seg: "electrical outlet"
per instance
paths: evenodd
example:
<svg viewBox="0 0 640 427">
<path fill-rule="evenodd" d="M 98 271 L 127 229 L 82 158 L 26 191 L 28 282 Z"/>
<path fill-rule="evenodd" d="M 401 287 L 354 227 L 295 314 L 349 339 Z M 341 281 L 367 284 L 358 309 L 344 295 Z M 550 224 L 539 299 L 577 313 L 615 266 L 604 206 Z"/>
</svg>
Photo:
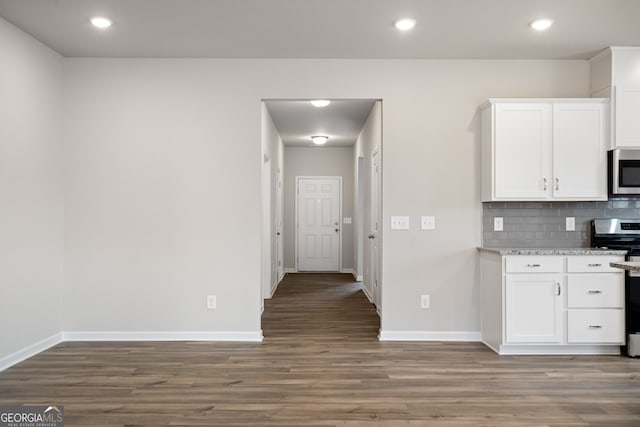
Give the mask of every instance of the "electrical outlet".
<svg viewBox="0 0 640 427">
<path fill-rule="evenodd" d="M 566 217 L 566 231 L 575 231 L 575 217 Z"/>
<path fill-rule="evenodd" d="M 501 217 L 494 217 L 494 231 L 503 231 L 503 218 Z"/>
<path fill-rule="evenodd" d="M 421 307 L 422 309 L 426 309 L 430 308 L 430 296 L 428 295 L 421 295 Z"/>
<path fill-rule="evenodd" d="M 207 309 L 216 309 L 217 307 L 217 297 L 214 295 L 210 295 L 208 296 L 207 297 Z"/>
</svg>

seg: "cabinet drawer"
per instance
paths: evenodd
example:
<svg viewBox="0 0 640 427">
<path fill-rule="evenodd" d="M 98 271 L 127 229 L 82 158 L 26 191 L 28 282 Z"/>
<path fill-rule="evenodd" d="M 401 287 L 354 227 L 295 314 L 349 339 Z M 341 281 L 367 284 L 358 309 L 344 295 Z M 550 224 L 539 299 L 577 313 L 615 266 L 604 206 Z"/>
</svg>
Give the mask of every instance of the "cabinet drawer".
<svg viewBox="0 0 640 427">
<path fill-rule="evenodd" d="M 624 256 L 567 256 L 567 272 L 576 272 L 580 273 L 585 272 L 621 272 L 621 270 L 610 266 L 609 262 L 624 261 Z"/>
<path fill-rule="evenodd" d="M 567 275 L 567 303 L 569 308 L 622 308 L 624 305 L 624 274 L 609 273 L 611 274 L 571 274 Z"/>
<path fill-rule="evenodd" d="M 568 311 L 568 324 L 567 337 L 569 343 L 624 343 L 624 311 L 621 309 L 573 309 Z"/>
<path fill-rule="evenodd" d="M 531 273 L 562 272 L 564 269 L 564 257 L 558 256 L 508 256 L 506 259 L 506 273 Z"/>
</svg>

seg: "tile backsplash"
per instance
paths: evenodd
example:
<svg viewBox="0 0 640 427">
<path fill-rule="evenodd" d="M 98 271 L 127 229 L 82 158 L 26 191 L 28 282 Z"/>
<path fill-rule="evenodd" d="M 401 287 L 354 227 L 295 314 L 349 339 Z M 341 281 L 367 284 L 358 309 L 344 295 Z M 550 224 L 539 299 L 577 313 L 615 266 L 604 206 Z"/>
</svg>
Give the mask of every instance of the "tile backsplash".
<svg viewBox="0 0 640 427">
<path fill-rule="evenodd" d="M 591 220 L 595 218 L 640 218 L 640 198 L 631 198 L 597 202 L 489 202 L 483 203 L 483 246 L 492 248 L 501 247 L 517 247 L 522 248 L 533 247 L 556 248 L 590 247 L 591 233 Z M 503 217 L 503 231 L 493 231 L 493 217 Z M 575 217 L 575 231 L 565 231 L 565 217 Z"/>
</svg>

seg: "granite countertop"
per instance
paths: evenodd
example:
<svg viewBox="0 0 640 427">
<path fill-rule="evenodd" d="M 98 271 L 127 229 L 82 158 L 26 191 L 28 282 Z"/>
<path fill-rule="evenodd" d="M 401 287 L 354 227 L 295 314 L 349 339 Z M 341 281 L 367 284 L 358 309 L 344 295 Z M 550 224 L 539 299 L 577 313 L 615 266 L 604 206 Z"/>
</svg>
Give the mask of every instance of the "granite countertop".
<svg viewBox="0 0 640 427">
<path fill-rule="evenodd" d="M 627 251 L 623 250 L 618 250 L 595 248 L 486 248 L 480 247 L 479 250 L 503 255 L 626 255 Z"/>
<path fill-rule="evenodd" d="M 630 271 L 639 272 L 640 272 L 640 262 L 627 262 L 622 261 L 618 262 L 611 262 L 610 265 L 612 267 L 618 268 Z"/>
</svg>

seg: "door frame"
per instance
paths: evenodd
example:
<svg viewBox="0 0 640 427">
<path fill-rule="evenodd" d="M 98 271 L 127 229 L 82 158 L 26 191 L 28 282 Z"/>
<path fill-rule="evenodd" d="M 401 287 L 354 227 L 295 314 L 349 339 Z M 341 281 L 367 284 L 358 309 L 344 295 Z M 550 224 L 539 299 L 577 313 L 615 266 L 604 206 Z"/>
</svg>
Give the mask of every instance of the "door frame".
<svg viewBox="0 0 640 427">
<path fill-rule="evenodd" d="M 284 209 L 283 204 L 283 187 L 282 172 L 280 168 L 276 168 L 275 197 L 275 219 L 276 241 L 276 281 L 275 286 L 281 282 L 285 274 L 284 261 L 284 217 L 283 213 Z"/>
<path fill-rule="evenodd" d="M 370 229 L 369 233 L 374 234 L 376 242 L 370 242 L 370 256 L 371 282 L 374 303 L 379 314 L 381 314 L 382 308 L 382 232 L 383 228 L 382 223 L 382 180 L 381 151 L 379 146 L 375 146 L 371 154 L 371 196 Z M 373 251 L 373 245 L 376 245 L 376 252 Z M 377 220 L 375 226 L 373 219 Z M 375 167 L 377 162 L 377 170 Z"/>
<path fill-rule="evenodd" d="M 343 226 L 342 222 L 343 202 L 343 187 L 342 176 L 295 176 L 295 189 L 294 208 L 295 212 L 294 243 L 295 250 L 294 255 L 294 268 L 297 273 L 299 270 L 299 246 L 298 242 L 299 226 L 298 222 L 299 208 L 299 187 L 301 179 L 338 179 L 339 193 L 338 220 L 340 231 L 338 234 L 338 268 L 337 272 L 342 272 L 342 242 Z"/>
</svg>

